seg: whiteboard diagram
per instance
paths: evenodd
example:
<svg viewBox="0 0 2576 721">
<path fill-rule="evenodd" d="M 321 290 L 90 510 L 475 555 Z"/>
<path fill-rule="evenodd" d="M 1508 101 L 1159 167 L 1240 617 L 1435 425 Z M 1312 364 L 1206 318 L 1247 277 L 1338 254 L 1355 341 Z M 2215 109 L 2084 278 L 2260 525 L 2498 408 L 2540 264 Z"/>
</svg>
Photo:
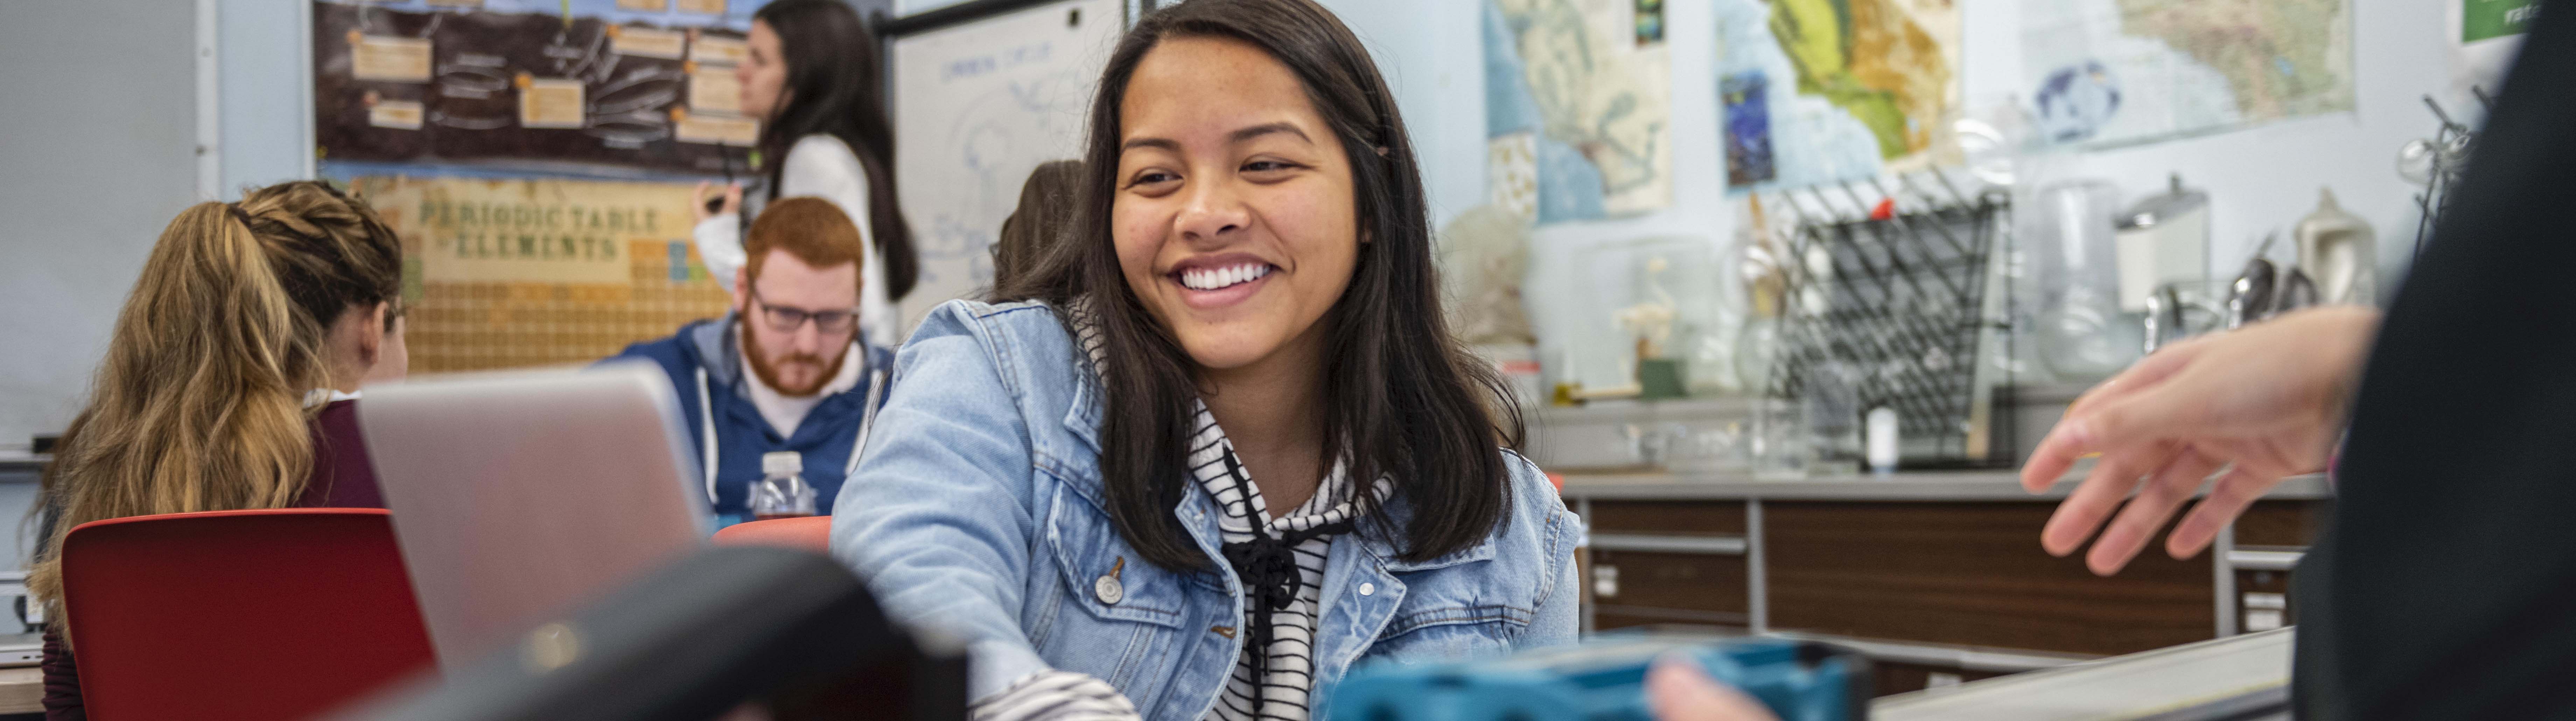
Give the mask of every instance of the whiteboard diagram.
<svg viewBox="0 0 2576 721">
<path fill-rule="evenodd" d="M 1121 0 L 1066 0 L 893 41 L 893 103 L 899 200 L 911 225 L 921 261 L 919 284 L 901 304 L 907 329 L 942 301 L 981 293 L 991 282 L 991 248 L 1029 173 L 1041 162 L 1079 156 L 1087 111 L 1104 60 L 1125 27 Z"/>
</svg>

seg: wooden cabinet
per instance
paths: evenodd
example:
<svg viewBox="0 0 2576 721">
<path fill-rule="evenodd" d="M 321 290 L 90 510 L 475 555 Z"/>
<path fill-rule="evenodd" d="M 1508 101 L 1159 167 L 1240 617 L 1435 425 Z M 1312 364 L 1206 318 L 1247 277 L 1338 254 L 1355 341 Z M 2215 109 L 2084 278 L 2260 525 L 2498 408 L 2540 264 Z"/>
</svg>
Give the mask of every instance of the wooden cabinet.
<svg viewBox="0 0 2576 721">
<path fill-rule="evenodd" d="M 1591 559 L 1593 599 L 1596 605 L 1595 629 L 1606 629 L 1629 625 L 1683 623 L 1742 628 L 1749 625 L 1748 570 L 1744 556 L 1703 553 L 1595 549 Z"/>
<path fill-rule="evenodd" d="M 1746 502 L 1740 501 L 1593 501 L 1588 520 L 1590 530 L 1596 534 L 1643 535 L 1673 537 L 1743 537 L 1746 531 Z"/>
<path fill-rule="evenodd" d="M 2321 534 L 2333 509 L 2331 500 L 2259 500 L 2238 519 L 2226 560 L 2232 574 L 2235 630 L 2242 633 L 2261 632 L 2296 623 L 2290 589 L 2295 566 Z"/>
<path fill-rule="evenodd" d="M 1933 665 L 1880 660 L 1873 661 L 1872 668 L 1875 679 L 1875 696 L 1886 696 L 1996 677 L 2009 674 L 2001 672 L 1966 669 L 1951 666 Z"/>
<path fill-rule="evenodd" d="M 2084 568 L 2080 552 L 2065 558 L 2049 556 L 2038 547 L 2039 531 L 2053 510 L 2051 504 L 2020 502 L 1933 503 L 1921 502 L 1766 503 L 1764 513 L 1771 628 L 1869 638 L 2114 656 L 2214 637 L 2213 577 L 2207 557 L 2177 561 L 2151 549 L 2113 577 L 2097 577 Z"/>
<path fill-rule="evenodd" d="M 2039 549 L 2038 536 L 2069 484 L 2040 497 L 2023 493 L 2010 473 L 1962 473 L 1774 482 L 1635 476 L 1618 479 L 1568 479 L 1565 498 L 1587 521 L 1589 544 L 1581 556 L 1587 632 L 1646 626 L 1683 627 L 1723 633 L 1780 633 L 1850 645 L 1872 656 L 1881 693 L 1894 693 L 2175 645 L 2296 621 L 2286 597 L 2292 569 L 2331 515 L 2330 489 L 2318 478 L 2292 479 L 2248 510 L 2227 539 L 2191 559 L 2172 559 L 2162 552 L 2162 534 L 2121 573 L 2106 579 L 2089 573 L 2079 552 L 2061 559 Z"/>
</svg>

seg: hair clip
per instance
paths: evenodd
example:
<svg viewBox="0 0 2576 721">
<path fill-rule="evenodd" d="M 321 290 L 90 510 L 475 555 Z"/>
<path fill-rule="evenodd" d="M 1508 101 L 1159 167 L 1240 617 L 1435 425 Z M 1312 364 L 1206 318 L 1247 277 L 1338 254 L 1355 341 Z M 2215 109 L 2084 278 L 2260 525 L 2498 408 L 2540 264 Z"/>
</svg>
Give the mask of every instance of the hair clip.
<svg viewBox="0 0 2576 721">
<path fill-rule="evenodd" d="M 1382 158 L 1390 156 L 1390 149 L 1386 146 L 1381 145 L 1375 147 L 1375 153 Z"/>
</svg>

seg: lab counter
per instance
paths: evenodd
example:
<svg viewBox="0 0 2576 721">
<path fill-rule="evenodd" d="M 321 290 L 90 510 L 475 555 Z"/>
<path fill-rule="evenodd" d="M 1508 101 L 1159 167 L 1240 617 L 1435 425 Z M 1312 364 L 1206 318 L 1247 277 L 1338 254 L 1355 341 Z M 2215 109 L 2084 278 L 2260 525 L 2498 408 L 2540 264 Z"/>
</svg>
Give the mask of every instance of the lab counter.
<svg viewBox="0 0 2576 721">
<path fill-rule="evenodd" d="M 2191 644 L 2054 669 L 1884 697 L 1873 703 L 1872 718 L 1882 721 L 2056 721 L 2122 719 L 2169 721 L 2215 720 L 2266 721 L 2289 718 L 2289 683 L 2295 629 L 2283 629 Z"/>
<path fill-rule="evenodd" d="M 1903 472 L 1885 475 L 1856 475 L 1763 480 L 1748 474 L 1722 473 L 1698 474 L 1645 473 L 1629 474 L 1566 474 L 1565 497 L 1604 500 L 1818 500 L 1951 501 L 2052 501 L 2064 498 L 2089 467 L 2068 474 L 2067 478 L 2038 495 L 2023 490 L 2016 471 Z M 2266 495 L 2267 499 L 2330 499 L 2333 493 L 2323 474 L 2288 478 Z"/>
<path fill-rule="evenodd" d="M 2321 476 L 2290 478 L 2257 502 L 2207 550 L 2187 560 L 2167 557 L 2160 536 L 2118 575 L 2098 578 L 2083 566 L 2081 551 L 2061 559 L 2039 549 L 2039 531 L 2073 484 L 2063 482 L 2043 494 L 2026 494 L 2011 470 L 1761 480 L 1742 474 L 1568 474 L 1562 496 L 1587 525 L 1588 541 L 1577 557 L 1584 580 L 1583 624 L 1586 632 L 1628 628 L 1792 635 L 1851 645 L 1874 657 L 1882 696 L 2282 628 L 2296 621 L 2287 594 L 2291 571 L 2330 513 L 2333 489 Z"/>
</svg>

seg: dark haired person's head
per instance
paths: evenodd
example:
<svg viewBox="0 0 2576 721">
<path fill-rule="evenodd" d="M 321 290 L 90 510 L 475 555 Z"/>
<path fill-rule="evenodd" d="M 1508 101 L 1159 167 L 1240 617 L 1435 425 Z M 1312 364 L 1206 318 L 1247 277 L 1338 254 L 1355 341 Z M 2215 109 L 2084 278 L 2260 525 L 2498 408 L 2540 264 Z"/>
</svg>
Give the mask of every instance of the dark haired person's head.
<svg viewBox="0 0 2576 721">
<path fill-rule="evenodd" d="M 778 0 L 759 9 L 748 37 L 750 55 L 737 69 L 743 111 L 763 121 L 758 148 L 770 169 L 770 188 L 777 188 L 787 151 L 803 137 L 824 133 L 842 140 L 860 160 L 868 183 L 868 230 L 882 262 L 887 298 L 899 300 L 917 283 L 919 265 L 908 227 L 898 206 L 890 122 L 883 107 L 877 44 L 868 26 L 849 5 L 839 0 Z"/>
<path fill-rule="evenodd" d="M 1065 234 L 1072 221 L 1076 191 L 1082 181 L 1081 162 L 1072 160 L 1057 160 L 1039 164 L 1025 181 L 1016 208 L 1002 223 L 993 250 L 993 288 L 1008 287 L 1020 275 L 1033 271 L 1039 256 Z"/>
<path fill-rule="evenodd" d="M 1356 36 L 1312 0 L 1193 0 L 1148 14 L 1113 50 L 1093 102 L 1075 223 L 1037 271 L 996 292 L 997 297 L 1091 303 L 1106 353 L 1102 466 L 1111 514 L 1124 537 L 1149 559 L 1171 568 L 1201 565 L 1204 558 L 1172 516 L 1189 476 L 1185 463 L 1194 394 L 1271 383 L 1316 383 L 1324 465 L 1340 460 L 1353 479 L 1387 477 L 1414 512 L 1394 540 L 1417 561 L 1469 548 L 1492 532 L 1509 509 L 1508 468 L 1496 444 L 1518 442 L 1519 419 L 1490 417 L 1485 400 L 1507 391 L 1448 332 L 1439 303 L 1422 181 L 1391 92 Z M 1379 520 L 1370 495 L 1354 499 Z"/>
</svg>

